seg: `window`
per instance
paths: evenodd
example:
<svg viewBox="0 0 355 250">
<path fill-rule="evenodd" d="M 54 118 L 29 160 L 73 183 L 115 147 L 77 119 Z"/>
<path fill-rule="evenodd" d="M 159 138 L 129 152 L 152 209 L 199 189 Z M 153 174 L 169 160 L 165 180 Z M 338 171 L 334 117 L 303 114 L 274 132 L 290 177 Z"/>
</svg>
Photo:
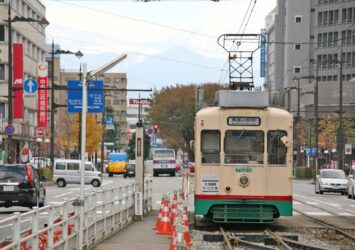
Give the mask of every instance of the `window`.
<svg viewBox="0 0 355 250">
<path fill-rule="evenodd" d="M 323 46 L 326 47 L 327 45 L 327 40 L 328 42 L 327 37 L 327 33 L 323 33 Z"/>
<path fill-rule="evenodd" d="M 220 131 L 216 130 L 203 130 L 201 133 L 201 147 L 202 163 L 219 163 L 220 161 Z"/>
<path fill-rule="evenodd" d="M 0 41 L 5 41 L 5 36 L 6 38 L 5 33 L 5 26 L 4 25 L 0 25 Z"/>
<path fill-rule="evenodd" d="M 0 64 L 0 81 L 2 81 L 6 80 L 6 65 L 4 64 Z"/>
<path fill-rule="evenodd" d="M 268 131 L 267 137 L 267 141 L 268 145 L 267 144 L 268 159 L 268 163 L 271 164 L 285 164 L 286 162 L 286 156 L 287 150 L 286 146 L 282 143 L 281 139 L 283 136 L 287 136 L 287 132 L 286 131 L 276 130 L 270 130 L 272 131 Z"/>
<path fill-rule="evenodd" d="M 295 16 L 294 21 L 295 19 L 295 23 L 302 23 L 302 16 Z"/>
<path fill-rule="evenodd" d="M 342 39 L 341 44 L 344 45 L 345 45 L 346 41 L 346 31 L 342 31 L 341 36 L 341 41 Z"/>
<path fill-rule="evenodd" d="M 334 36 L 333 40 L 334 42 L 334 46 L 337 46 L 338 44 L 338 32 L 334 32 Z"/>
<path fill-rule="evenodd" d="M 65 170 L 65 164 L 66 166 L 65 162 L 57 162 L 55 168 L 58 170 Z"/>
<path fill-rule="evenodd" d="M 79 163 L 68 163 L 67 166 L 67 170 L 79 170 Z"/>
<path fill-rule="evenodd" d="M 338 24 L 339 22 L 339 10 L 335 10 L 334 13 L 334 24 Z"/>
<path fill-rule="evenodd" d="M 295 44 L 294 47 L 295 50 L 301 50 L 301 44 Z"/>
<path fill-rule="evenodd" d="M 264 131 L 234 130 L 230 130 L 225 133 L 224 145 L 225 161 L 226 164 L 242 163 L 241 164 L 263 164 L 264 142 Z"/>
<path fill-rule="evenodd" d="M 295 66 L 294 69 L 294 73 L 296 74 L 300 74 L 301 72 L 301 67 L 299 66 Z"/>
<path fill-rule="evenodd" d="M 347 39 L 346 37 L 347 41 L 346 40 L 347 45 L 351 45 L 352 31 L 351 30 L 347 30 Z"/>
<path fill-rule="evenodd" d="M 348 22 L 352 22 L 353 20 L 353 15 L 352 8 L 348 8 Z"/>
<path fill-rule="evenodd" d="M 333 11 L 329 11 L 329 23 L 331 26 L 334 22 L 334 12 Z"/>
<path fill-rule="evenodd" d="M 324 25 L 328 25 L 328 11 L 325 11 L 323 15 L 324 15 Z"/>
<path fill-rule="evenodd" d="M 319 12 L 318 15 L 318 26 L 322 26 L 323 24 L 323 12 Z"/>
<path fill-rule="evenodd" d="M 90 171 L 94 172 L 94 169 L 92 165 L 90 164 L 85 164 L 85 171 Z"/>
<path fill-rule="evenodd" d="M 318 37 L 317 41 L 318 43 L 318 47 L 322 47 L 322 42 L 323 44 L 322 39 L 322 34 L 318 34 L 318 36 L 316 37 Z"/>
<path fill-rule="evenodd" d="M 333 42 L 334 40 L 333 36 L 333 32 L 329 32 L 331 33 L 328 33 L 328 46 L 333 46 Z"/>
<path fill-rule="evenodd" d="M 347 9 L 342 9 L 342 23 L 346 23 L 347 15 Z"/>
</svg>

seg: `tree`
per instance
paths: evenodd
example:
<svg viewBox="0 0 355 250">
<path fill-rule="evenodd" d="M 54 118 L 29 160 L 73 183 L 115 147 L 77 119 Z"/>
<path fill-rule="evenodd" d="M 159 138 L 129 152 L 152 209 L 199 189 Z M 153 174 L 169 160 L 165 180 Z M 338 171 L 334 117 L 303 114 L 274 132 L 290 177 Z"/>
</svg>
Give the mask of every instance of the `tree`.
<svg viewBox="0 0 355 250">
<path fill-rule="evenodd" d="M 65 157 L 69 159 L 70 152 L 73 151 L 78 144 L 78 140 L 75 136 L 75 126 L 78 126 L 78 124 L 75 120 L 75 115 L 69 115 L 65 114 L 63 118 L 59 120 L 57 127 L 57 134 L 56 141 L 55 143 L 57 148 L 61 148 L 64 149 Z M 76 128 L 77 132 L 78 128 Z"/>
<path fill-rule="evenodd" d="M 102 128 L 98 123 L 98 121 L 97 116 L 90 113 L 87 113 L 86 120 L 86 143 L 85 152 L 92 154 L 96 152 L 102 139 Z M 76 145 L 79 145 L 79 131 L 81 134 L 81 127 L 78 123 L 79 119 L 78 114 L 75 114 L 74 122 L 72 124 L 71 122 L 72 139 L 70 140 L 74 140 Z"/>
<path fill-rule="evenodd" d="M 213 101 L 215 92 L 219 89 L 224 89 L 224 85 L 209 83 L 208 84 L 198 85 L 180 85 L 164 87 L 160 91 L 156 90 L 152 95 L 152 101 L 151 108 L 149 112 L 149 115 L 152 120 L 153 124 L 158 124 L 160 129 L 159 136 L 167 140 L 167 146 L 176 149 L 180 148 L 189 150 L 189 143 L 194 137 L 194 127 L 195 105 L 195 92 L 197 87 L 204 88 L 205 100 L 210 105 Z M 193 153 L 189 151 L 190 155 Z"/>
<path fill-rule="evenodd" d="M 133 133 L 131 138 L 129 142 L 127 154 L 128 154 L 129 159 L 133 160 L 134 158 L 135 160 L 135 152 L 136 144 L 135 146 L 136 137 L 136 133 Z M 144 160 L 148 159 L 150 151 L 150 138 L 147 134 L 145 130 L 144 131 Z"/>
</svg>

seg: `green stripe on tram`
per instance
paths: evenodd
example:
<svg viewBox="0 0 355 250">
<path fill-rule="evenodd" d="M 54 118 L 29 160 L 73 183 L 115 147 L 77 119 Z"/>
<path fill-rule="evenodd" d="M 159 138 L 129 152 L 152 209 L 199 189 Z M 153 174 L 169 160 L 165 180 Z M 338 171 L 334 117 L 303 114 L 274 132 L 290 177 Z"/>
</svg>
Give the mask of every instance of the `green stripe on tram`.
<svg viewBox="0 0 355 250">
<path fill-rule="evenodd" d="M 230 201 L 232 200 L 195 200 L 195 215 L 207 215 L 211 209 L 211 213 L 213 222 L 222 223 L 272 223 L 277 212 L 282 216 L 292 216 L 292 201 L 280 201 L 250 200 L 246 201 L 238 200 Z"/>
</svg>

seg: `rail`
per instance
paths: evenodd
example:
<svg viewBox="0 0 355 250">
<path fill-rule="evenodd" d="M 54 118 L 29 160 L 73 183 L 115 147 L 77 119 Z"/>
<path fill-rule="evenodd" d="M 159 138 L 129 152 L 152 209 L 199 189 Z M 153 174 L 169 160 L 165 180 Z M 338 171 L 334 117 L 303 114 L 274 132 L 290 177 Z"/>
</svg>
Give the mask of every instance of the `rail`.
<svg viewBox="0 0 355 250">
<path fill-rule="evenodd" d="M 15 250 L 29 249 L 33 250 L 40 249 L 78 249 L 79 215 L 80 208 L 78 205 L 78 197 L 70 199 L 66 199 L 62 202 L 51 203 L 41 208 L 36 207 L 29 212 L 23 213 L 16 212 L 11 216 L 0 221 L 0 228 L 8 228 L 9 235 L 4 239 L 0 241 L 0 249 L 17 249 Z M 134 194 L 138 190 L 136 182 L 129 185 L 95 191 L 86 195 L 84 199 L 84 208 L 83 249 L 90 249 L 100 242 L 119 231 L 134 221 L 134 211 L 135 203 Z M 152 178 L 145 179 L 144 200 L 144 214 L 149 213 L 152 209 Z"/>
</svg>

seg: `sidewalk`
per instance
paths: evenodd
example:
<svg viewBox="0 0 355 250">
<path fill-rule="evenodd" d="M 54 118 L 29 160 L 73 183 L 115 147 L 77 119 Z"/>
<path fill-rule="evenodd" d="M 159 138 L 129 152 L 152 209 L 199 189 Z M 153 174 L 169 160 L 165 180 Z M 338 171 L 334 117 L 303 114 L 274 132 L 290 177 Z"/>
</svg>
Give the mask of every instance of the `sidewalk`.
<svg viewBox="0 0 355 250">
<path fill-rule="evenodd" d="M 97 250 L 115 250 L 119 249 L 132 250 L 144 250 L 169 249 L 170 244 L 170 240 L 168 235 L 158 235 L 153 228 L 155 225 L 158 214 L 158 210 L 153 210 L 151 214 L 145 217 L 143 221 L 137 221 L 129 225 L 121 231 L 112 236 L 101 243 L 94 248 Z"/>
</svg>

